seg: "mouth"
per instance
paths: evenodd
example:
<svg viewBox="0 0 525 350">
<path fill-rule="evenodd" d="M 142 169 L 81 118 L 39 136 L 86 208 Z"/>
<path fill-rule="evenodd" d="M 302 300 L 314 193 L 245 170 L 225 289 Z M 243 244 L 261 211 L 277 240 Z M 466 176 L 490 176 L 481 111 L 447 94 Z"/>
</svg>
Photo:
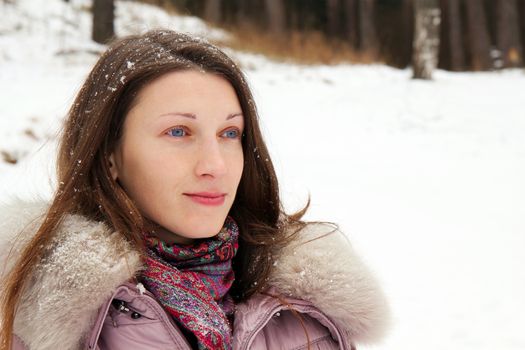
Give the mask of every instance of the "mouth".
<svg viewBox="0 0 525 350">
<path fill-rule="evenodd" d="M 197 193 L 184 193 L 184 195 L 190 198 L 193 202 L 204 205 L 215 205 L 215 206 L 223 204 L 225 199 L 226 193 L 210 192 L 201 192 Z"/>
</svg>

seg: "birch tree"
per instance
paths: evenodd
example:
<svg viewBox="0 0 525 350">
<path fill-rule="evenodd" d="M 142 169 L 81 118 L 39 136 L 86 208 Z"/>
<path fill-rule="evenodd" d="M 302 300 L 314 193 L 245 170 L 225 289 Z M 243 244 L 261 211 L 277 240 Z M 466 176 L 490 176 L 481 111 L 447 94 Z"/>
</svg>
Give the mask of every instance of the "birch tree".
<svg viewBox="0 0 525 350">
<path fill-rule="evenodd" d="M 414 4 L 415 16 L 415 21 L 413 45 L 413 56 L 412 60 L 413 72 L 413 78 L 418 79 L 432 79 L 432 72 L 437 66 L 439 51 L 439 39 L 441 16 L 441 11 L 437 0 L 415 0 Z"/>
</svg>

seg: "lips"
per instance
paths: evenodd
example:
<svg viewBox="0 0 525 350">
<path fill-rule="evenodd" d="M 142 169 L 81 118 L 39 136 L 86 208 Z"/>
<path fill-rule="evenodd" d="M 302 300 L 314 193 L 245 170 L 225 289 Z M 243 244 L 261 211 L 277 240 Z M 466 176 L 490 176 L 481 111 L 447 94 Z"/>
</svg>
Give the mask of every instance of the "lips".
<svg viewBox="0 0 525 350">
<path fill-rule="evenodd" d="M 206 205 L 219 205 L 223 204 L 225 199 L 226 193 L 212 192 L 200 192 L 196 193 L 184 193 L 184 195 L 188 196 L 191 200 L 199 204 Z"/>
</svg>

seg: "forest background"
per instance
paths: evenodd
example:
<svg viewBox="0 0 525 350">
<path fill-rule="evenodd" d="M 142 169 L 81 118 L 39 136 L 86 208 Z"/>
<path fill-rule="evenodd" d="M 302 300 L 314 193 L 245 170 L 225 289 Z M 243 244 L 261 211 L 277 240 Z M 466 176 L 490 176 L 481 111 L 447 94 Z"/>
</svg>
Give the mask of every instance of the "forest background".
<svg viewBox="0 0 525 350">
<path fill-rule="evenodd" d="M 249 0 L 144 0 L 173 12 L 200 17 L 235 34 L 237 48 L 259 52 L 271 57 L 291 59 L 307 63 L 336 63 L 344 61 L 359 63 L 381 62 L 399 68 L 404 68 L 418 61 L 419 57 L 442 69 L 453 71 L 483 71 L 514 67 L 524 67 L 523 48 L 525 44 L 525 0 Z M 112 22 L 113 0 L 95 0 L 93 10 L 95 15 L 94 40 L 103 43 L 113 36 Z M 420 49 L 425 44 L 430 47 Z"/>
</svg>

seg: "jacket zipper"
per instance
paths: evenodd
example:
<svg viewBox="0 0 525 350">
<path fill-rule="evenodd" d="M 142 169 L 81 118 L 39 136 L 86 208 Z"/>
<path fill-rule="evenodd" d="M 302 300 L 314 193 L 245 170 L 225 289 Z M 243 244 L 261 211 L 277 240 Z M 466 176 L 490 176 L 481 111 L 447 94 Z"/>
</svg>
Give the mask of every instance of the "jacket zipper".
<svg viewBox="0 0 525 350">
<path fill-rule="evenodd" d="M 160 319 L 168 328 L 168 332 L 173 336 L 176 345 L 181 346 L 180 349 L 184 350 L 188 349 L 191 349 L 191 347 L 185 338 L 180 333 L 180 329 L 176 326 L 174 322 L 166 313 L 162 307 L 149 291 L 144 291 L 146 292 L 140 294 L 148 300 L 150 305 L 155 313 Z M 109 300 L 104 313 L 104 319 L 102 319 L 99 325 L 99 328 L 94 336 L 90 340 L 88 344 L 88 349 L 95 349 L 96 343 L 97 342 L 104 324 L 104 320 L 107 314 L 113 300 L 115 296 L 120 289 L 117 289 L 114 293 Z M 121 288 L 125 288 L 132 289 L 132 287 L 128 286 L 127 285 Z M 185 344 L 188 347 L 185 349 L 184 347 Z"/>
</svg>

